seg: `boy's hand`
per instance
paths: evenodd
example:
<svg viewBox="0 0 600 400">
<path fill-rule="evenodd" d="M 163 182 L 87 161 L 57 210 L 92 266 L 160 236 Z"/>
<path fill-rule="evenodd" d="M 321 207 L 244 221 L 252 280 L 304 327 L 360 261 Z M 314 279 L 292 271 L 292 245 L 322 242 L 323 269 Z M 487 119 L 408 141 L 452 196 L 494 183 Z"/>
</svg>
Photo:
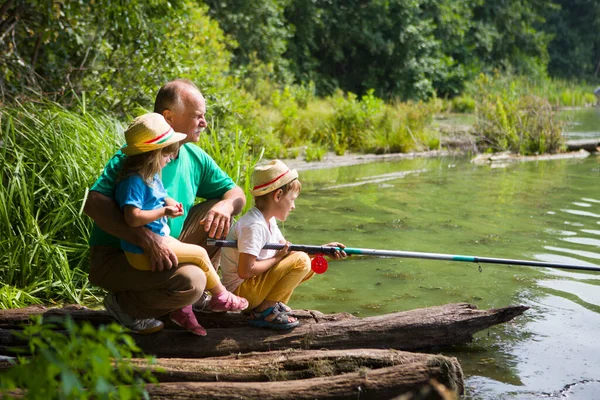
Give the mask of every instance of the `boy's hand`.
<svg viewBox="0 0 600 400">
<path fill-rule="evenodd" d="M 172 218 L 177 217 L 183 215 L 183 210 L 181 205 L 177 205 L 179 206 L 168 206 L 164 207 L 165 209 L 165 215 Z"/>
<path fill-rule="evenodd" d="M 291 243 L 286 241 L 284 247 L 276 252 L 275 256 L 276 258 L 280 258 L 282 259 L 286 257 L 290 254 L 290 250 L 289 248 L 291 244 Z"/>
<path fill-rule="evenodd" d="M 332 242 L 327 244 L 321 245 L 324 247 L 338 247 L 342 250 L 336 250 L 334 253 L 330 254 L 333 258 L 337 259 L 346 258 L 347 254 L 343 251 L 346 246 L 341 243 L 337 242 Z"/>
</svg>

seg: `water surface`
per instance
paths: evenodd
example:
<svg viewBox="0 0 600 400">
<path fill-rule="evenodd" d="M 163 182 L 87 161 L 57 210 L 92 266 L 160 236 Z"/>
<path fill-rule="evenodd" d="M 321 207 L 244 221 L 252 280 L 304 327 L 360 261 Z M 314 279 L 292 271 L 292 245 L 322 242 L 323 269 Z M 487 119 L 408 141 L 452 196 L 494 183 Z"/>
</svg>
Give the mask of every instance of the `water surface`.
<svg viewBox="0 0 600 400">
<path fill-rule="evenodd" d="M 564 134 L 567 139 L 593 139 L 600 138 L 600 107 L 592 107 L 588 108 L 581 108 L 561 111 L 561 115 L 568 121 Z"/>
<path fill-rule="evenodd" d="M 337 239 L 350 247 L 444 253 L 559 262 L 600 266 L 600 158 L 593 155 L 586 159 L 518 163 L 502 168 L 474 165 L 464 158 L 421 159 L 300 172 L 303 190 L 292 213 L 283 227 L 286 238 L 294 243 L 321 244 Z M 600 273 L 486 264 L 478 265 L 470 263 L 393 258 L 353 257 L 347 260 L 330 262 L 329 271 L 297 289 L 291 302 L 293 307 L 317 309 L 327 313 L 345 311 L 361 317 L 456 302 L 469 302 L 483 309 L 519 304 L 530 306 L 530 310 L 510 323 L 497 326 L 478 334 L 474 343 L 440 350 L 444 354 L 458 357 L 466 373 L 467 399 L 599 398 L 600 386 Z"/>
</svg>

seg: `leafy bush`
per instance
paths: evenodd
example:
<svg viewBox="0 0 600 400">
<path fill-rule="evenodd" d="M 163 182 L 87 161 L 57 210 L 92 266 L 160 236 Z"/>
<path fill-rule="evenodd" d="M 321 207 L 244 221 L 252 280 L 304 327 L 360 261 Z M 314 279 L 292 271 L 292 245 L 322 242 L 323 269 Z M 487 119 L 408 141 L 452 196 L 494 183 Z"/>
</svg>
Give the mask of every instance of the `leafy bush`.
<svg viewBox="0 0 600 400">
<path fill-rule="evenodd" d="M 520 96 L 509 86 L 500 96 L 484 89 L 487 79 L 483 77 L 480 80 L 481 88 L 477 104 L 475 130 L 479 136 L 479 145 L 484 149 L 496 152 L 508 150 L 525 155 L 552 153 L 562 150 L 564 142 L 562 135 L 563 123 L 547 100 L 534 96 Z"/>
<path fill-rule="evenodd" d="M 24 399 L 128 399 L 149 398 L 145 388 L 146 382 L 156 382 L 148 370 L 134 368 L 126 361 L 141 352 L 133 340 L 120 325 L 112 324 L 95 329 L 88 321 L 79 326 L 68 317 L 60 326 L 43 323 L 42 317 L 38 317 L 20 333 L 16 332 L 15 335 L 28 342 L 30 355 L 19 357 L 16 365 L 0 374 L 0 398 L 12 398 L 16 389 L 21 390 Z M 58 332 L 53 329 L 62 327 L 67 332 Z M 153 359 L 147 358 L 148 364 L 152 363 Z"/>
<path fill-rule="evenodd" d="M 475 109 L 475 100 L 471 97 L 467 95 L 462 95 L 456 97 L 452 99 L 451 104 L 451 108 L 453 112 L 466 113 L 472 113 Z"/>
</svg>

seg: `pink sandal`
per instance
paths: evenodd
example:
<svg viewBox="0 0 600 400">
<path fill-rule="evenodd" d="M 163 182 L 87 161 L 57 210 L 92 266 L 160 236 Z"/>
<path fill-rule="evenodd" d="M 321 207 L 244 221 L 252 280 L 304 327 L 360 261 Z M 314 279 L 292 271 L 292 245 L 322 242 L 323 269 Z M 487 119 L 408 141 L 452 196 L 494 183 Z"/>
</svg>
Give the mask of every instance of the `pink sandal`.
<svg viewBox="0 0 600 400">
<path fill-rule="evenodd" d="M 217 295 L 213 295 L 211 299 L 209 304 L 209 308 L 213 311 L 241 311 L 246 309 L 249 305 L 248 301 L 244 298 L 236 295 L 228 291 L 225 291 Z"/>
<path fill-rule="evenodd" d="M 170 316 L 171 321 L 196 335 L 201 336 L 206 336 L 207 334 L 205 328 L 201 326 L 198 322 L 194 313 L 191 305 L 190 305 L 178 310 L 173 311 Z"/>
</svg>

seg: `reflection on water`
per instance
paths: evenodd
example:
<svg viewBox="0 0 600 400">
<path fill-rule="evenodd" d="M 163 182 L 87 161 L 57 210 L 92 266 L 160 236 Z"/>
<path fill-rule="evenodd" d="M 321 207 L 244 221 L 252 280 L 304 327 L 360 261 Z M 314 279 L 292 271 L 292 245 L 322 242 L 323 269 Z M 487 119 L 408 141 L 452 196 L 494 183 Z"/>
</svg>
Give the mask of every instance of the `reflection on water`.
<svg viewBox="0 0 600 400">
<path fill-rule="evenodd" d="M 565 129 L 564 135 L 569 139 L 587 139 L 600 138 L 600 108 L 596 107 L 591 108 L 577 109 L 561 111 L 561 115 L 568 123 Z"/>
<path fill-rule="evenodd" d="M 515 164 L 501 170 L 474 165 L 463 159 L 425 159 L 300 172 L 303 190 L 292 213 L 283 227 L 286 238 L 294 243 L 317 244 L 338 240 L 350 247 L 455 254 L 518 259 L 526 259 L 600 267 L 600 243 L 598 225 L 600 219 L 599 158 L 592 156 L 583 160 L 565 160 Z M 481 308 L 501 307 L 519 302 L 532 308 L 512 323 L 494 327 L 477 335 L 474 343 L 440 351 L 459 358 L 467 376 L 468 398 L 478 399 L 501 398 L 511 399 L 560 398 L 571 395 L 590 400 L 600 374 L 600 345 L 597 336 L 600 329 L 600 273 L 484 264 L 480 273 L 477 264 L 398 258 L 352 257 L 347 260 L 330 263 L 329 270 L 296 290 L 291 302 L 294 307 L 318 309 L 324 312 L 350 312 L 360 316 L 375 315 L 454 302 L 469 302 Z"/>
</svg>

